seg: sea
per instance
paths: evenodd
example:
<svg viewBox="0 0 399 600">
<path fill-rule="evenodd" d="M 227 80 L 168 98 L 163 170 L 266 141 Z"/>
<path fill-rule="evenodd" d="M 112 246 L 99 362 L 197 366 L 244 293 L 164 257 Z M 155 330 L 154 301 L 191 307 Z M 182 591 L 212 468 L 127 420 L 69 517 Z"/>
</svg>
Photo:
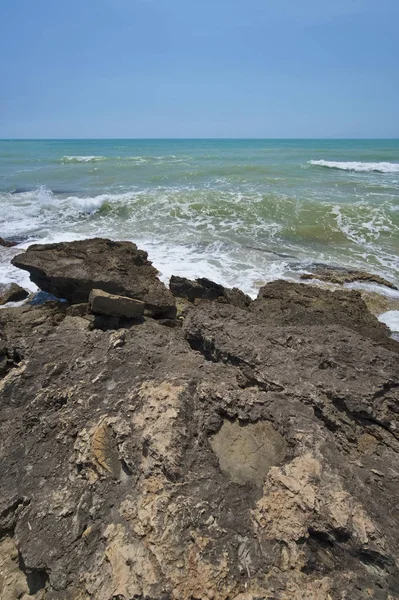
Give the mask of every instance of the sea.
<svg viewBox="0 0 399 600">
<path fill-rule="evenodd" d="M 26 273 L 13 268 L 9 261 L 12 255 L 31 244 L 72 240 L 98 236 L 119 240 L 130 240 L 146 251 L 165 282 L 173 274 L 191 278 L 206 277 L 227 286 L 236 286 L 252 296 L 267 282 L 280 278 L 295 280 L 319 263 L 360 269 L 379 274 L 399 286 L 399 140 L 373 140 L 165 139 L 114 139 L 66 140 L 0 140 L 0 237 L 19 241 L 19 247 L 11 249 L 0 248 L 0 283 L 15 281 L 34 290 Z"/>
</svg>

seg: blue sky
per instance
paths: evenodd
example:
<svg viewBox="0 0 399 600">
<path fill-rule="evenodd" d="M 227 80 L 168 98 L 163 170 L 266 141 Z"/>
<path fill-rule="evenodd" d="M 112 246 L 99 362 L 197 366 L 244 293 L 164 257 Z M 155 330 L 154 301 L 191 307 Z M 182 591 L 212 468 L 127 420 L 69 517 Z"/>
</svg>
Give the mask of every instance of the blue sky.
<svg viewBox="0 0 399 600">
<path fill-rule="evenodd" d="M 0 137 L 101 137 L 399 137 L 399 0 L 67 0 L 2 0 L 0 10 Z"/>
</svg>

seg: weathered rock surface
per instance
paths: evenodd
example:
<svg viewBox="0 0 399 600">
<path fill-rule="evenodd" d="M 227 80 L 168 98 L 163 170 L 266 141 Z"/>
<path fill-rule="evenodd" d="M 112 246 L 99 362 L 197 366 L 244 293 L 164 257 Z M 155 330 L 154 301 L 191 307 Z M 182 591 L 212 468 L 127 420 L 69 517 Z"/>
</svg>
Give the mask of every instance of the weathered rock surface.
<svg viewBox="0 0 399 600">
<path fill-rule="evenodd" d="M 252 299 L 237 288 L 229 289 L 206 278 L 199 278 L 193 281 L 186 278 L 172 275 L 169 286 L 172 292 L 175 297 L 184 298 L 193 303 L 197 300 L 218 300 L 219 302 L 231 304 L 243 308 L 248 307 Z"/>
<path fill-rule="evenodd" d="M 390 310 L 399 310 L 399 297 L 392 297 L 362 290 L 361 293 L 362 298 L 366 304 L 369 311 L 373 314 L 377 316 L 381 314 Z"/>
<path fill-rule="evenodd" d="M 306 330 L 309 326 L 318 325 L 337 325 L 357 331 L 385 345 L 391 345 L 389 338 L 389 329 L 381 324 L 375 316 L 369 312 L 360 292 L 353 290 L 340 290 L 332 291 L 315 286 L 278 281 L 274 281 L 261 288 L 257 298 L 250 306 L 250 310 L 261 315 L 264 323 L 269 323 L 275 325 L 292 325 L 301 326 Z"/>
<path fill-rule="evenodd" d="M 0 305 L 3 305 L 9 302 L 16 302 L 24 300 L 29 296 L 29 292 L 14 282 L 10 284 L 3 287 L 5 288 L 0 289 Z"/>
<path fill-rule="evenodd" d="M 148 259 L 146 251 L 138 250 L 136 245 L 130 242 L 114 242 L 110 240 L 96 238 L 81 241 L 44 245 L 32 245 L 25 252 L 14 257 L 11 262 L 16 266 L 29 272 L 31 280 L 42 290 L 75 304 L 87 302 L 91 290 L 99 289 L 111 294 L 127 296 L 145 302 L 147 310 L 155 316 L 160 315 L 174 316 L 176 311 L 173 296 L 163 283 L 157 278 L 157 271 Z"/>
<path fill-rule="evenodd" d="M 6 363 L 0 377 L 0 598 L 31 600 L 264 600 L 394 600 L 399 598 L 399 508 L 396 501 L 399 489 L 399 344 L 389 338 L 389 331 L 369 313 L 358 294 L 350 292 L 333 293 L 305 285 L 276 282 L 263 287 L 257 300 L 244 309 L 218 300 L 187 307 L 182 328 L 165 327 L 161 321 L 147 318 L 130 327 L 111 332 L 91 328 L 83 307 L 75 313 L 60 303 L 0 310 L 0 354 Z"/>
<path fill-rule="evenodd" d="M 130 319 L 140 318 L 144 315 L 145 303 L 141 301 L 122 296 L 114 295 L 96 289 L 91 291 L 89 298 L 89 304 L 91 312 L 95 314 L 111 316 L 112 317 L 124 317 Z"/>
</svg>

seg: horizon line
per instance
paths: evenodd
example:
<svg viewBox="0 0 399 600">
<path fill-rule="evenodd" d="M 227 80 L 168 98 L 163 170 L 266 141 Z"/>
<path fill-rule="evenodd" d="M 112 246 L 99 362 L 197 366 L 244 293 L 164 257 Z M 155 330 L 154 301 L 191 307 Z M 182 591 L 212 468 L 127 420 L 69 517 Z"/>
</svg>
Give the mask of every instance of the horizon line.
<svg viewBox="0 0 399 600">
<path fill-rule="evenodd" d="M 231 141 L 265 140 L 269 141 L 290 140 L 337 140 L 335 141 L 344 140 L 362 141 L 373 140 L 399 140 L 399 136 L 389 137 L 300 137 L 291 137 L 286 136 L 282 137 L 37 137 L 0 137 L 0 141 L 76 141 L 99 140 L 97 141 L 112 140 L 141 141 L 146 141 L 150 140 L 157 141 L 163 140 L 168 141 L 201 141 L 209 140 L 218 141 L 222 140 Z"/>
</svg>

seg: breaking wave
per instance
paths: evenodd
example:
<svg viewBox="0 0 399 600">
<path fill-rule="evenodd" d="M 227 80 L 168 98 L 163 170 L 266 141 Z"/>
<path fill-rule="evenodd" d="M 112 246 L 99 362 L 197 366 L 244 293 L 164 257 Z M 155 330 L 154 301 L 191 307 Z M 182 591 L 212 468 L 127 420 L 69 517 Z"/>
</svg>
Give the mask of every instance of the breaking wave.
<svg viewBox="0 0 399 600">
<path fill-rule="evenodd" d="M 315 160 L 310 160 L 309 164 L 316 166 L 347 171 L 360 172 L 370 172 L 391 173 L 395 173 L 399 172 L 399 163 L 381 162 L 374 163 L 364 162 L 341 162 L 337 161 Z"/>
<path fill-rule="evenodd" d="M 64 156 L 61 158 L 61 162 L 64 163 L 89 163 L 98 162 L 106 160 L 106 157 L 102 156 L 98 156 L 92 155 L 94 156 Z"/>
</svg>

